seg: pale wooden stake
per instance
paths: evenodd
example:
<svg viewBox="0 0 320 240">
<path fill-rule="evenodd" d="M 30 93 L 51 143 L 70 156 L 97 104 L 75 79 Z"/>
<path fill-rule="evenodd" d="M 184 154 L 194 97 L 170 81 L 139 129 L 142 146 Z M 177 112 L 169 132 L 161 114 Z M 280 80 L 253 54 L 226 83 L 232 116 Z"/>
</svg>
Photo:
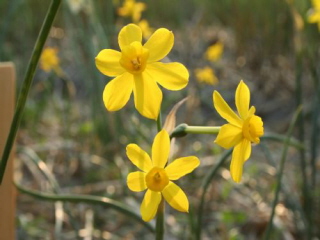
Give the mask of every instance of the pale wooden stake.
<svg viewBox="0 0 320 240">
<path fill-rule="evenodd" d="M 1 158 L 12 121 L 14 111 L 15 93 L 15 71 L 13 63 L 0 63 L 0 158 Z M 15 240 L 15 216 L 16 198 L 15 187 L 13 184 L 13 150 L 9 158 L 6 169 L 2 184 L 0 186 L 0 239 L 7 240 Z"/>
</svg>

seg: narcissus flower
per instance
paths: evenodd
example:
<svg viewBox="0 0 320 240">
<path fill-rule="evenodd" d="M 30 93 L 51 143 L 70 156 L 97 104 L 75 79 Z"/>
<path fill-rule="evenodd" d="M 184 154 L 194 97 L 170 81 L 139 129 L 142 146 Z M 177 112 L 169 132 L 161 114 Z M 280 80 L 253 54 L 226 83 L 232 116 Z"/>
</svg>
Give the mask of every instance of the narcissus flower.
<svg viewBox="0 0 320 240">
<path fill-rule="evenodd" d="M 110 111 L 116 111 L 122 108 L 128 101 L 132 92 L 134 93 L 134 101 L 136 109 L 144 116 L 151 119 L 157 119 L 162 101 L 162 92 L 159 87 L 158 84 L 169 90 L 179 90 L 183 88 L 187 85 L 189 76 L 188 70 L 181 64 L 176 62 L 170 63 L 162 63 L 158 61 L 164 58 L 171 50 L 174 42 L 174 36 L 172 32 L 164 28 L 157 29 L 146 43 L 142 46 L 142 31 L 136 24 L 129 24 L 121 29 L 118 40 L 121 52 L 110 49 L 104 49 L 96 57 L 95 62 L 98 69 L 105 75 L 115 77 L 106 86 L 103 93 L 103 100 L 106 108 Z"/>
<path fill-rule="evenodd" d="M 214 107 L 221 116 L 223 118 L 228 121 L 228 124 L 223 125 L 215 141 L 217 144 L 226 149 L 234 147 L 230 168 L 231 176 L 235 182 L 240 182 L 241 180 L 244 162 L 251 156 L 251 143 L 260 143 L 260 137 L 264 134 L 263 123 L 261 118 L 255 115 L 255 108 L 253 105 L 249 110 L 250 98 L 250 91 L 246 84 L 241 80 L 236 91 L 235 99 L 238 115 L 233 111 L 218 92 L 214 90 L 213 99 Z"/>
<path fill-rule="evenodd" d="M 320 0 L 312 0 L 312 2 L 313 8 L 309 11 L 308 20 L 309 23 L 316 23 L 318 24 L 318 28 L 320 32 Z"/>
<path fill-rule="evenodd" d="M 218 83 L 218 80 L 214 73 L 213 69 L 212 68 L 207 66 L 207 67 L 195 69 L 195 73 L 197 81 L 200 82 L 206 83 L 212 85 Z"/>
<path fill-rule="evenodd" d="M 57 54 L 59 49 L 51 47 L 46 47 L 43 51 L 39 60 L 40 68 L 46 72 L 55 71 L 56 73 L 60 73 L 61 72 L 60 65 L 60 60 Z"/>
<path fill-rule="evenodd" d="M 122 7 L 118 8 L 118 12 L 119 16 L 128 17 L 132 16 L 132 21 L 135 22 L 139 21 L 141 17 L 141 12 L 145 10 L 146 9 L 146 5 L 145 4 L 141 2 L 137 2 L 134 0 L 125 0 L 125 1 Z"/>
<path fill-rule="evenodd" d="M 139 192 L 147 189 L 146 193 L 142 202 L 140 209 L 143 221 L 149 221 L 154 218 L 155 215 L 162 197 L 168 202 L 170 206 L 179 211 L 184 212 L 188 212 L 189 204 L 187 197 L 181 188 L 170 180 L 176 180 L 189 173 L 199 166 L 200 162 L 198 158 L 193 156 L 178 158 L 168 165 L 166 166 L 168 160 L 170 149 L 170 141 L 168 133 L 164 130 L 162 130 L 155 137 L 152 147 L 152 158 L 136 144 L 129 144 L 126 149 L 128 157 L 134 165 L 138 167 L 141 171 L 138 171 L 130 173 L 127 178 L 127 184 L 130 190 Z"/>
<path fill-rule="evenodd" d="M 214 44 L 208 47 L 205 53 L 205 58 L 210 61 L 213 62 L 218 61 L 220 59 L 224 49 L 224 47 L 223 43 L 218 41 Z"/>
</svg>

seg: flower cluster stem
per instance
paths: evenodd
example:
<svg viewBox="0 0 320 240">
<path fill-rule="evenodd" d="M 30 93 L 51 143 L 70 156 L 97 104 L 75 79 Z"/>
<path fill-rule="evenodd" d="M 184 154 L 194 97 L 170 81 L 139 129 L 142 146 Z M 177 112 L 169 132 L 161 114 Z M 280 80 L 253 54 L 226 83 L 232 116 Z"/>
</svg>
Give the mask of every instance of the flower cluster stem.
<svg viewBox="0 0 320 240">
<path fill-rule="evenodd" d="M 171 138 L 176 137 L 182 137 L 188 134 L 218 134 L 221 128 L 220 126 L 210 126 L 212 127 L 204 126 L 190 126 L 186 124 L 180 124 L 174 129 L 170 136 Z"/>
<path fill-rule="evenodd" d="M 156 220 L 156 224 L 155 239 L 158 240 L 163 240 L 164 234 L 164 202 L 163 197 L 158 207 Z M 157 130 L 159 133 L 162 129 L 162 125 L 161 112 L 160 110 L 157 120 Z"/>
<path fill-rule="evenodd" d="M 36 68 L 43 48 L 51 28 L 53 22 L 59 7 L 61 3 L 61 0 L 53 0 L 50 6 L 41 29 L 34 47 L 33 51 L 22 86 L 18 99 L 16 108 L 11 126 L 8 138 L 4 149 L 0 164 L 0 185 L 3 178 L 7 163 L 16 135 L 18 129 L 22 118 L 22 115 L 27 98 L 29 91 L 31 87 Z"/>
<path fill-rule="evenodd" d="M 158 240 L 163 240 L 164 234 L 164 200 L 163 197 L 158 207 L 157 213 L 156 224 L 156 235 L 155 239 Z"/>
</svg>

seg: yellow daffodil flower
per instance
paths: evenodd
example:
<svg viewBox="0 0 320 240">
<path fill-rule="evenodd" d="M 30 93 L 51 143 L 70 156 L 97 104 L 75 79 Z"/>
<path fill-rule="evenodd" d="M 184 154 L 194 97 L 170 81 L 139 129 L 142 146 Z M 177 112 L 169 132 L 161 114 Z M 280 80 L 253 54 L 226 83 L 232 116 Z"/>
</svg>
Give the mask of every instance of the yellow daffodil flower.
<svg viewBox="0 0 320 240">
<path fill-rule="evenodd" d="M 179 211 L 184 212 L 188 212 L 189 204 L 187 197 L 182 189 L 170 180 L 176 180 L 189 173 L 199 166 L 200 162 L 198 158 L 193 156 L 178 158 L 168 165 L 166 166 L 168 160 L 170 149 L 170 139 L 168 134 L 165 130 L 161 130 L 155 137 L 152 147 L 152 158 L 136 144 L 129 144 L 126 149 L 128 157 L 133 164 L 138 167 L 141 171 L 131 172 L 127 177 L 127 184 L 130 190 L 138 192 L 148 189 L 147 190 L 140 208 L 142 219 L 147 222 L 154 218 L 158 208 L 159 204 L 163 196 L 170 206 Z"/>
<path fill-rule="evenodd" d="M 312 0 L 312 3 L 313 7 L 310 12 L 308 16 L 308 22 L 311 23 L 317 23 L 319 31 L 320 31 L 320 0 Z"/>
<path fill-rule="evenodd" d="M 213 69 L 212 68 L 207 66 L 207 67 L 195 69 L 195 73 L 197 81 L 200 82 L 206 83 L 212 85 L 217 84 L 218 82 L 218 80 L 214 73 Z"/>
<path fill-rule="evenodd" d="M 50 47 L 46 47 L 43 51 L 39 60 L 40 68 L 46 72 L 49 72 L 53 70 L 57 73 L 60 73 L 61 71 L 60 66 L 60 62 L 59 58 L 57 54 L 58 53 L 58 49 Z"/>
<path fill-rule="evenodd" d="M 220 59 L 224 49 L 224 47 L 223 43 L 218 41 L 219 42 L 217 42 L 209 47 L 208 48 L 205 53 L 205 58 L 210 61 L 213 62 L 218 61 Z"/>
<path fill-rule="evenodd" d="M 228 123 L 222 126 L 216 139 L 215 143 L 226 149 L 234 147 L 230 168 L 231 176 L 235 182 L 240 182 L 241 180 L 244 162 L 251 156 L 251 143 L 260 143 L 260 137 L 264 134 L 263 123 L 262 119 L 258 116 L 255 115 L 255 108 L 253 105 L 249 110 L 250 98 L 250 91 L 246 84 L 241 80 L 236 90 L 235 99 L 238 115 L 233 111 L 218 92 L 214 90 L 213 99 L 214 106 L 217 111 Z"/>
<path fill-rule="evenodd" d="M 132 16 L 132 21 L 136 23 L 137 22 L 140 20 L 141 16 L 141 12 L 145 10 L 146 9 L 146 5 L 145 4 L 141 2 L 137 2 L 134 0 L 125 0 L 125 1 L 122 7 L 119 8 L 118 11 L 119 16 L 128 17 Z"/>
<path fill-rule="evenodd" d="M 122 108 L 128 101 L 133 90 L 135 107 L 141 115 L 151 119 L 157 119 L 159 113 L 162 100 L 162 92 L 159 87 L 158 84 L 169 90 L 179 90 L 183 88 L 187 85 L 189 76 L 188 70 L 181 64 L 176 62 L 170 63 L 162 63 L 158 61 L 164 58 L 171 50 L 174 42 L 174 36 L 172 32 L 164 28 L 157 29 L 146 43 L 142 46 L 142 31 L 136 24 L 129 24 L 121 29 L 118 40 L 121 52 L 110 49 L 104 49 L 96 57 L 95 62 L 98 69 L 105 75 L 116 77 L 106 85 L 103 94 L 103 100 L 106 108 L 110 111 L 116 111 Z"/>
<path fill-rule="evenodd" d="M 144 19 L 138 22 L 138 26 L 141 28 L 142 32 L 144 38 L 146 39 L 150 37 L 154 31 L 154 29 L 150 27 L 148 21 Z"/>
</svg>

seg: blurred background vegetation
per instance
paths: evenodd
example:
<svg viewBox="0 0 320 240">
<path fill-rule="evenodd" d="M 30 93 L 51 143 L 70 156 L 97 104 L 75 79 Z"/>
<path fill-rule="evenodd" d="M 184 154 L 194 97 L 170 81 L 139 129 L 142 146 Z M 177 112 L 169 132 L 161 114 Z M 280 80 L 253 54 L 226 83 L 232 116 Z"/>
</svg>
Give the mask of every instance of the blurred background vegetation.
<svg viewBox="0 0 320 240">
<path fill-rule="evenodd" d="M 160 0 L 141 0 L 146 7 L 140 19 L 146 19 L 153 30 L 162 27 L 172 30 L 175 36 L 175 44 L 169 56 L 171 61 L 178 61 L 186 65 L 190 72 L 190 82 L 187 88 L 178 92 L 165 91 L 162 107 L 164 119 L 176 102 L 188 96 L 188 102 L 177 112 L 177 123 L 214 126 L 223 122 L 213 109 L 212 92 L 217 88 L 234 107 L 234 90 L 242 78 L 251 88 L 251 104 L 256 106 L 257 113 L 264 120 L 265 132 L 282 134 L 286 132 L 294 111 L 299 104 L 304 103 L 303 116 L 295 133 L 296 137 L 306 145 L 304 153 L 290 147 L 283 180 L 284 186 L 276 209 L 275 228 L 271 239 L 308 239 L 312 236 L 319 238 L 320 212 L 320 192 L 318 148 L 319 107 L 319 30 L 316 24 L 307 23 L 308 15 L 312 14 L 312 3 L 308 0 Z M 125 154 L 125 145 L 135 142 L 148 151 L 156 132 L 154 121 L 142 118 L 134 109 L 132 100 L 123 110 L 113 113 L 107 112 L 102 101 L 102 92 L 109 79 L 96 69 L 94 59 L 100 50 L 107 48 L 118 49 L 117 36 L 120 29 L 132 21 L 130 17 L 119 16 L 118 11 L 125 1 L 117 0 L 65 0 L 60 8 L 46 45 L 56 49 L 59 60 L 59 70 L 45 71 L 39 67 L 36 73 L 17 139 L 16 179 L 26 187 L 46 192 L 76 193 L 112 197 L 138 210 L 142 195 L 130 192 L 126 185 L 126 177 L 131 167 Z M 228 161 L 211 183 L 206 198 L 203 225 L 203 239 L 260 239 L 267 225 L 276 183 L 276 176 L 283 144 L 274 142 L 264 142 L 253 149 L 253 155 L 246 165 L 242 184 L 235 184 L 230 178 Z M 59 220 L 56 214 L 61 206 L 22 194 L 18 196 L 17 213 L 18 239 L 150 239 L 150 233 L 141 225 L 112 210 L 84 203 L 64 205 L 65 217 Z M 0 5 L 0 61 L 14 61 L 17 70 L 18 92 L 35 42 L 49 5 L 49 1 L 35 0 L 1 0 Z M 213 143 L 215 136 L 197 135 L 175 140 L 175 152 L 178 156 L 197 155 L 201 161 L 201 167 L 178 183 L 189 195 L 191 207 L 190 216 L 169 210 L 166 223 L 169 239 L 192 239 L 192 228 L 198 205 L 199 189 L 208 168 L 216 163 L 223 150 Z M 196 77 L 195 70 L 209 66 L 219 81 L 213 85 L 200 82 Z M 206 49 L 218 42 L 223 43 L 223 53 L 217 60 L 211 61 L 205 58 Z M 41 161 L 48 169 L 49 179 L 38 167 Z M 58 188 L 53 187 L 52 180 L 58 184 Z"/>
</svg>

